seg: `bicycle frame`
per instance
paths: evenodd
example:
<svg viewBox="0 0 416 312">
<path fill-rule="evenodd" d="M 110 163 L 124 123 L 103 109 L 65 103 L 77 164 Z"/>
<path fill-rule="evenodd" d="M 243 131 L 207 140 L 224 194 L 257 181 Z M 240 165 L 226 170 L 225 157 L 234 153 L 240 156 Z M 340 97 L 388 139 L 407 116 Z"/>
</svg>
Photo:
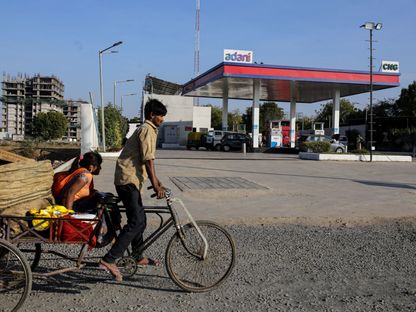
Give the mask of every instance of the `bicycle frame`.
<svg viewBox="0 0 416 312">
<path fill-rule="evenodd" d="M 164 233 L 172 226 L 174 226 L 181 240 L 182 244 L 187 251 L 194 256 L 205 260 L 208 250 L 208 243 L 202 232 L 190 213 L 185 206 L 183 202 L 179 199 L 173 199 L 171 196 L 171 191 L 167 189 L 166 194 L 167 207 L 159 206 L 145 206 L 144 210 L 146 214 L 156 214 L 160 219 L 160 223 L 158 228 L 154 231 L 146 238 L 141 246 L 137 252 L 139 254 L 148 248 Z M 180 221 L 179 216 L 177 212 L 173 206 L 173 201 L 179 202 L 190 221 L 197 231 L 199 235 L 204 243 L 204 250 L 203 255 L 197 255 L 188 249 L 186 245 L 184 237 L 183 226 Z M 165 221 L 161 214 L 167 214 L 171 216 Z"/>
<path fill-rule="evenodd" d="M 161 219 L 158 228 L 145 238 L 142 244 L 136 252 L 140 254 L 147 249 L 162 235 L 171 227 L 174 226 L 182 244 L 189 254 L 202 260 L 206 258 L 208 250 L 208 243 L 194 219 L 181 200 L 172 198 L 170 190 L 166 190 L 166 206 L 145 206 L 144 210 L 146 214 L 155 214 Z M 89 241 L 66 241 L 57 239 L 52 234 L 52 226 L 51 228 L 50 237 L 46 238 L 37 233 L 33 226 L 28 226 L 27 222 L 38 218 L 26 216 L 0 216 L 4 238 L 14 244 L 23 242 L 32 243 L 67 244 L 83 244 L 77 258 L 73 258 L 54 250 L 44 250 L 43 252 L 54 254 L 62 258 L 76 262 L 75 266 L 63 268 L 46 273 L 33 273 L 33 275 L 40 277 L 45 277 L 59 274 L 70 271 L 80 270 L 86 264 L 84 260 L 86 254 L 89 246 Z M 178 202 L 182 208 L 204 243 L 203 255 L 195 254 L 186 246 L 185 235 L 179 216 L 173 205 L 173 201 Z M 79 219 L 77 220 L 89 221 L 92 225 L 97 225 L 103 216 L 104 209 L 109 209 L 112 205 L 103 203 L 104 206 L 99 211 L 97 218 L 90 220 Z M 40 217 L 44 222 L 55 221 L 69 223 L 74 219 L 66 218 L 62 218 L 58 219 L 54 218 Z M 11 223 L 18 224 L 23 231 L 15 236 L 11 236 Z M 122 212 L 124 207 L 115 203 Z M 77 230 L 76 233 L 82 235 L 83 230 Z M 166 219 L 164 215 L 170 216 Z"/>
</svg>

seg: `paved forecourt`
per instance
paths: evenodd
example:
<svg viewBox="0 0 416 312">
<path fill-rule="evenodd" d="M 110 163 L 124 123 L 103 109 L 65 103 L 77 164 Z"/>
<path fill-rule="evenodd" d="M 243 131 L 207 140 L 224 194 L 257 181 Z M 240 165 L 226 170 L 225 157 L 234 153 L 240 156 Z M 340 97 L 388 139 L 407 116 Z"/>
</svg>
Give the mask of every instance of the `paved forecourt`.
<svg viewBox="0 0 416 312">
<path fill-rule="evenodd" d="M 158 176 L 164 185 L 172 189 L 175 197 L 181 198 L 196 219 L 208 219 L 226 223 L 254 222 L 269 223 L 274 222 L 341 223 L 374 221 L 380 218 L 416 217 L 415 201 L 416 197 L 416 184 L 414 180 L 416 169 L 415 163 L 378 162 L 374 163 L 363 162 L 323 161 L 319 162 L 298 159 L 296 155 L 250 153 L 246 154 L 203 151 L 171 150 L 157 150 L 156 169 Z M 101 174 L 95 178 L 96 188 L 103 191 L 115 192 L 113 177 L 116 157 L 105 157 Z M 150 199 L 151 191 L 145 190 L 143 196 L 145 205 L 162 205 L 163 201 Z"/>
</svg>

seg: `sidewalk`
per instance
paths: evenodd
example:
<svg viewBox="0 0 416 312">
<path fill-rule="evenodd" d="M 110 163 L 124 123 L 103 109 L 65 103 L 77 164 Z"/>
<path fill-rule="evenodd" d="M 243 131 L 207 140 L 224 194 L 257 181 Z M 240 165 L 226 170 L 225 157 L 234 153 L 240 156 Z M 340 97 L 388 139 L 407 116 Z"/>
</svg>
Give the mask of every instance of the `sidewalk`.
<svg viewBox="0 0 416 312">
<path fill-rule="evenodd" d="M 416 217 L 415 201 L 416 197 L 416 184 L 414 180 L 416 166 L 412 163 L 362 163 L 340 162 L 320 162 L 299 160 L 296 155 L 253 153 L 231 153 L 204 151 L 157 150 L 156 171 L 162 183 L 173 190 L 174 195 L 182 199 L 195 218 L 216 220 L 222 222 L 260 222 L 264 223 L 275 222 L 345 222 L 364 222 L 378 218 Z M 266 188 L 250 189 L 194 189 L 182 191 L 170 180 L 175 177 L 202 178 L 242 178 Z M 101 174 L 95 178 L 96 189 L 114 192 L 113 179 L 115 158 L 105 158 Z M 143 197 L 145 205 L 163 204 L 163 202 L 150 199 L 150 191 L 145 190 Z"/>
</svg>

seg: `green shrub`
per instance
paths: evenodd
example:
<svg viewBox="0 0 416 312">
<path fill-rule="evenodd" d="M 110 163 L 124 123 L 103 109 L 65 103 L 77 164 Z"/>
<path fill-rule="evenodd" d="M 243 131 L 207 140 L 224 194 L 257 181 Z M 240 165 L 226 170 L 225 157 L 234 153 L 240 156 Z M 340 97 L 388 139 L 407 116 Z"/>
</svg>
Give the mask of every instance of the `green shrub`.
<svg viewBox="0 0 416 312">
<path fill-rule="evenodd" d="M 361 149 L 356 149 L 351 151 L 351 153 L 356 154 L 368 154 L 369 152 L 367 149 L 363 148 Z"/>
<path fill-rule="evenodd" d="M 305 152 L 322 153 L 328 153 L 330 149 L 330 142 L 322 141 L 319 141 L 315 142 L 303 142 L 300 147 L 300 150 Z"/>
<path fill-rule="evenodd" d="M 12 142 L 11 141 L 6 139 L 7 140 L 0 140 L 0 146 L 8 146 L 12 145 Z"/>
<path fill-rule="evenodd" d="M 37 159 L 40 155 L 40 149 L 38 148 L 38 144 L 36 141 L 26 140 L 21 142 L 21 146 L 19 150 L 16 151 L 17 153 L 18 154 L 25 157 L 33 159 Z"/>
</svg>

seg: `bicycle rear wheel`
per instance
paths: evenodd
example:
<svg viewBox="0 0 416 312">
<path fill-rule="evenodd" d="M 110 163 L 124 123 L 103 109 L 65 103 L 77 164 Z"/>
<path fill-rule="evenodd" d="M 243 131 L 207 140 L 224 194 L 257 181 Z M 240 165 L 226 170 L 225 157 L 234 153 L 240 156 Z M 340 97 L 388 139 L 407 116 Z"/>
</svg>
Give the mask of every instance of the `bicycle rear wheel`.
<svg viewBox="0 0 416 312">
<path fill-rule="evenodd" d="M 17 311 L 22 305 L 30 293 L 32 284 L 32 275 L 30 266 L 20 251 L 15 246 L 4 240 L 0 239 L 0 299 L 2 311 Z"/>
<path fill-rule="evenodd" d="M 182 241 L 178 233 L 173 236 L 168 244 L 166 252 L 166 265 L 167 271 L 171 279 L 181 288 L 187 291 L 194 292 L 204 292 L 212 289 L 218 286 L 230 275 L 235 263 L 235 245 L 233 239 L 227 231 L 218 224 L 208 221 L 195 221 L 208 242 L 208 250 L 206 258 L 202 259 L 204 248 L 204 243 L 196 229 L 191 223 L 187 224 L 183 227 L 184 239 Z"/>
</svg>

